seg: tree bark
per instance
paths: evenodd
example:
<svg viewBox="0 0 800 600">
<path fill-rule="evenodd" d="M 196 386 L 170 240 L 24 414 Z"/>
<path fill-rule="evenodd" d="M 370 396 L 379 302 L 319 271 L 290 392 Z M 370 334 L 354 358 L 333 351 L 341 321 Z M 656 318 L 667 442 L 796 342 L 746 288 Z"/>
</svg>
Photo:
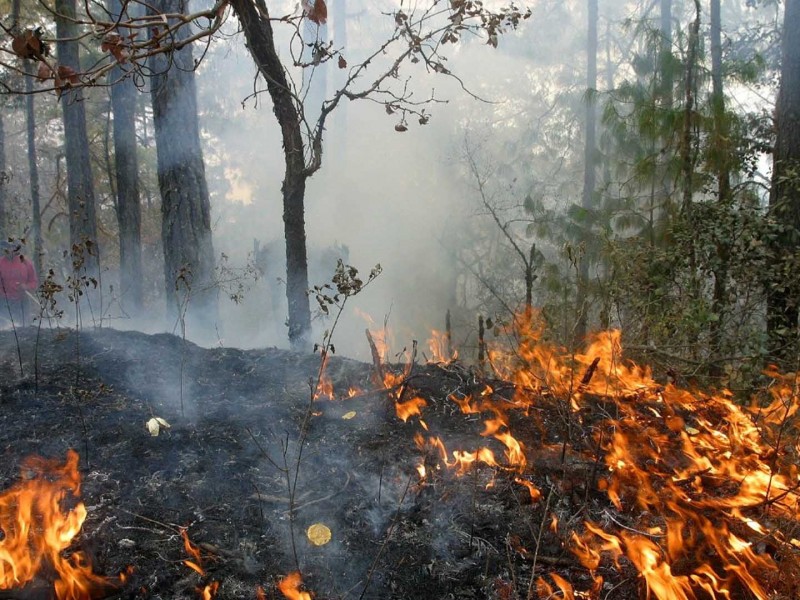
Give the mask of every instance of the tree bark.
<svg viewBox="0 0 800 600">
<path fill-rule="evenodd" d="M 151 88 L 157 156 L 158 179 L 162 202 L 162 239 L 165 262 L 164 271 L 168 318 L 193 333 L 203 334 L 205 328 L 217 321 L 217 291 L 213 282 L 214 260 L 210 216 L 210 202 L 200 141 L 196 89 L 194 75 L 195 64 L 191 47 L 187 45 L 179 50 L 151 57 Z M 156 0 L 149 5 L 151 14 L 178 13 L 185 11 L 187 0 Z M 176 37 L 183 40 L 189 33 L 181 27 Z"/>
<path fill-rule="evenodd" d="M 26 99 L 25 104 L 26 115 L 27 153 L 29 172 L 29 180 L 32 205 L 32 227 L 31 236 L 33 240 L 33 246 L 29 252 L 35 269 L 37 273 L 42 273 L 42 256 L 41 219 L 39 184 L 38 165 L 35 136 L 35 121 L 33 79 L 36 70 L 34 61 L 25 60 L 23 67 L 26 75 L 25 80 Z M 12 5 L 12 25 L 19 29 L 20 0 L 13 0 Z M 5 227 L 7 216 L 3 214 L 0 218 L 0 232 L 7 237 L 9 233 Z M 3 208 L 0 212 L 4 212 L 6 207 L 3 200 Z"/>
<path fill-rule="evenodd" d="M 720 0 L 710 0 L 710 33 L 712 68 L 712 89 L 711 104 L 714 127 L 713 153 L 718 185 L 718 202 L 720 211 L 729 209 L 732 201 L 730 178 L 730 150 L 728 142 L 729 135 L 725 105 L 722 68 L 721 19 L 721 11 Z M 717 265 L 713 270 L 714 281 L 712 301 L 712 312 L 718 317 L 710 323 L 711 352 L 718 357 L 722 354 L 722 342 L 728 282 L 728 271 L 730 256 L 730 241 L 723 236 L 716 240 Z M 722 369 L 720 363 L 712 362 L 709 368 L 709 374 L 714 377 L 722 376 Z"/>
<path fill-rule="evenodd" d="M 683 109 L 683 119 L 680 146 L 680 154 L 683 191 L 682 196 L 682 207 L 683 217 L 689 228 L 693 227 L 694 217 L 693 197 L 694 193 L 694 161 L 692 128 L 694 120 L 696 75 L 701 9 L 699 0 L 694 0 L 695 18 L 690 26 L 688 40 L 686 72 L 684 86 L 685 105 Z M 689 266 L 690 288 L 690 293 L 696 297 L 699 292 L 699 283 L 697 271 L 697 258 L 692 236 L 688 236 L 688 246 L 687 250 Z"/>
<path fill-rule="evenodd" d="M 672 51 L 672 0 L 660 0 L 660 29 L 661 39 L 660 50 L 661 56 L 660 60 L 661 68 L 661 98 L 665 108 L 671 109 L 673 104 L 673 87 L 674 83 L 672 69 L 670 63 L 670 59 Z"/>
<path fill-rule="evenodd" d="M 0 109 L 0 239 L 5 239 L 8 234 L 6 227 L 7 215 L 6 217 L 7 207 L 7 188 L 9 180 L 9 174 L 7 173 L 6 154 L 5 150 L 6 142 L 4 122 L 4 110 Z"/>
<path fill-rule="evenodd" d="M 789 261 L 797 254 L 800 244 L 800 176 L 797 171 L 800 166 L 800 47 L 792 37 L 800 26 L 800 0 L 786 0 L 785 7 L 782 46 L 782 58 L 780 88 L 776 108 L 776 138 L 773 156 L 773 170 L 769 209 L 772 220 L 784 227 L 773 246 L 778 264 L 792 265 Z M 784 366 L 794 370 L 797 348 L 798 306 L 800 299 L 796 273 L 792 268 L 780 269 L 772 276 L 767 293 L 767 327 L 770 359 Z"/>
<path fill-rule="evenodd" d="M 274 113 L 281 129 L 285 162 L 285 173 L 282 186 L 287 266 L 287 296 L 289 311 L 289 341 L 294 350 L 308 350 L 310 342 L 310 309 L 307 291 L 308 285 L 306 242 L 304 215 L 304 199 L 307 174 L 305 169 L 304 150 L 300 117 L 281 61 L 278 55 L 267 8 L 262 0 L 231 0 L 231 5 L 236 13 L 244 31 L 250 53 L 267 84 L 268 91 L 273 102 Z"/>
<path fill-rule="evenodd" d="M 117 65 L 110 74 L 111 88 L 111 100 L 114 118 L 113 125 L 116 189 L 117 198 L 116 209 L 119 229 L 120 259 L 120 286 L 124 304 L 130 313 L 135 316 L 140 313 L 142 305 L 141 217 L 136 132 L 136 118 L 137 90 L 132 78 L 123 65 Z M 108 9 L 112 20 L 118 19 L 123 9 L 121 0 L 108 0 Z"/>
<path fill-rule="evenodd" d="M 42 273 L 42 262 L 43 254 L 39 178 L 37 149 L 35 135 L 36 125 L 33 86 L 33 82 L 35 63 L 26 60 L 26 71 L 28 75 L 25 82 L 26 90 L 26 107 L 27 157 L 28 161 L 30 190 L 32 202 L 32 228 L 33 246 L 31 254 L 33 265 L 38 275 Z"/>
<path fill-rule="evenodd" d="M 584 183 L 582 197 L 582 207 L 588 211 L 593 207 L 596 182 L 596 104 L 595 99 L 597 84 L 598 21 L 598 0 L 588 0 L 587 71 L 587 94 L 585 106 Z M 582 344 L 587 336 L 589 269 L 588 257 L 585 253 L 581 259 L 579 270 L 578 292 L 577 296 L 578 320 L 575 330 L 575 340 L 577 344 Z"/>
<path fill-rule="evenodd" d="M 87 131 L 85 109 L 81 90 L 65 88 L 61 93 L 61 99 L 64 128 L 67 174 L 70 239 L 73 249 L 83 248 L 83 266 L 88 276 L 95 277 L 99 274 L 99 252 L 97 246 L 96 204 Z M 75 0 L 56 0 L 56 10 L 57 48 L 59 65 L 72 68 L 76 73 L 80 73 L 79 46 L 72 40 L 77 36 Z"/>
</svg>

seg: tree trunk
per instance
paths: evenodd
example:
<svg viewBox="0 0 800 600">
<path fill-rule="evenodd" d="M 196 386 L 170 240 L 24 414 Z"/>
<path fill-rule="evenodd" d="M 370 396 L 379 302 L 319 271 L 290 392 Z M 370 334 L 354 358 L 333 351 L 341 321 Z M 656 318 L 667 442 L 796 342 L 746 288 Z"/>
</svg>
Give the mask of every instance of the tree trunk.
<svg viewBox="0 0 800 600">
<path fill-rule="evenodd" d="M 36 61 L 24 60 L 26 103 L 25 101 L 26 116 L 27 150 L 30 189 L 32 204 L 32 228 L 31 235 L 33 239 L 33 246 L 29 252 L 34 268 L 38 274 L 42 274 L 42 264 L 43 248 L 42 250 L 40 196 L 38 166 L 35 133 L 35 120 L 33 80 L 36 70 Z M 12 0 L 12 22 L 14 27 L 19 27 L 20 0 Z M 0 232 L 7 237 L 8 233 L 4 227 L 6 223 L 5 218 L 0 217 Z"/>
<path fill-rule="evenodd" d="M 33 83 L 35 64 L 31 61 L 27 61 L 25 69 L 28 75 L 25 80 L 26 92 L 26 120 L 29 176 L 30 190 L 32 202 L 32 227 L 33 247 L 30 253 L 35 270 L 38 274 L 42 274 L 42 259 L 43 255 L 40 198 L 40 192 L 37 150 L 35 135 L 35 126 L 36 128 Z"/>
<path fill-rule="evenodd" d="M 236 13 L 244 31 L 250 53 L 267 84 L 268 91 L 273 102 L 273 110 L 281 129 L 285 162 L 285 174 L 282 186 L 284 209 L 287 269 L 287 295 L 289 311 L 289 341 L 294 350 L 305 350 L 309 348 L 310 320 L 305 226 L 304 217 L 304 199 L 307 174 L 305 170 L 304 150 L 300 118 L 283 66 L 277 53 L 268 11 L 262 0 L 231 0 L 231 5 Z"/>
<path fill-rule="evenodd" d="M 685 105 L 683 109 L 683 119 L 680 146 L 681 169 L 683 190 L 682 205 L 683 218 L 689 228 L 693 227 L 694 217 L 693 199 L 694 189 L 694 161 L 692 127 L 694 119 L 694 112 L 696 64 L 698 51 L 701 10 L 699 0 L 694 0 L 695 12 L 695 18 L 691 25 L 688 38 L 687 61 L 684 88 Z M 693 297 L 697 297 L 699 290 L 696 251 L 693 241 L 693 237 L 689 235 L 687 239 L 688 245 L 687 251 L 689 264 L 690 278 L 690 293 Z"/>
<path fill-rule="evenodd" d="M 584 183 L 582 197 L 582 205 L 586 210 L 593 208 L 596 182 L 596 104 L 595 99 L 597 84 L 598 21 L 598 0 L 588 0 L 587 70 L 587 93 L 585 110 Z M 579 313 L 575 331 L 575 340 L 577 344 L 582 344 L 587 336 L 589 268 L 588 256 L 586 252 L 581 258 L 579 273 L 577 304 Z"/>
<path fill-rule="evenodd" d="M 781 82 L 776 108 L 776 140 L 773 155 L 773 170 L 769 209 L 771 218 L 784 227 L 777 243 L 774 247 L 778 264 L 785 263 L 789 268 L 777 270 L 770 283 L 767 293 L 767 324 L 770 358 L 793 370 L 796 366 L 799 291 L 797 281 L 797 274 L 790 266 L 789 260 L 796 255 L 800 246 L 800 177 L 796 174 L 800 163 L 800 47 L 790 34 L 800 28 L 800 0 L 786 0 L 785 6 L 782 48 Z"/>
<path fill-rule="evenodd" d="M 333 44 L 335 49 L 342 50 L 343 54 L 347 56 L 347 0 L 332 0 L 333 26 Z M 348 103 L 346 102 L 339 105 L 334 115 L 331 131 L 335 137 L 335 141 L 330 139 L 337 150 L 333 157 L 338 160 L 346 157 L 348 138 L 346 134 Z M 346 81 L 347 69 L 332 69 L 331 76 L 333 80 L 333 85 L 335 90 L 341 89 Z"/>
<path fill-rule="evenodd" d="M 712 67 L 712 91 L 711 104 L 714 126 L 713 155 L 718 184 L 718 202 L 720 210 L 728 210 L 731 205 L 730 162 L 730 150 L 728 142 L 728 130 L 724 94 L 722 67 L 721 20 L 720 0 L 711 0 L 710 11 L 710 32 Z M 726 304 L 728 276 L 728 263 L 730 259 L 730 241 L 724 236 L 719 236 L 716 241 L 717 265 L 713 271 L 714 283 L 712 301 L 712 312 L 718 317 L 710 323 L 711 352 L 718 358 L 722 352 L 722 342 Z M 709 369 L 709 374 L 714 377 L 722 376 L 721 364 L 712 363 Z"/>
<path fill-rule="evenodd" d="M 210 217 L 210 203 L 200 139 L 194 70 L 195 66 L 191 46 L 187 45 L 180 50 L 151 57 L 151 92 L 157 153 L 157 170 L 162 203 L 162 239 L 165 262 L 165 285 L 168 318 L 193 334 L 208 333 L 203 330 L 217 321 L 217 291 L 213 282 L 214 264 Z M 156 0 L 149 5 L 151 14 L 184 12 L 188 0 Z M 189 35 L 185 28 L 180 28 L 177 37 L 182 40 Z"/>
<path fill-rule="evenodd" d="M 70 227 L 70 241 L 74 249 L 82 248 L 84 269 L 87 275 L 94 278 L 99 274 L 99 263 L 97 241 L 96 206 L 86 122 L 85 108 L 81 89 L 72 90 L 67 88 L 62 90 L 61 99 L 63 115 L 67 172 L 69 223 Z M 77 36 L 77 29 L 74 22 L 76 13 L 75 0 L 56 0 L 56 25 L 58 41 L 57 46 L 59 65 L 70 67 L 78 74 L 81 70 L 79 58 L 79 45 L 71 40 Z"/>
<path fill-rule="evenodd" d="M 4 107 L 0 107 L 0 239 L 4 239 L 9 235 L 6 228 L 7 216 L 7 188 L 9 180 L 9 174 L 7 173 L 6 154 L 5 149 L 6 143 L 4 121 Z"/>
<path fill-rule="evenodd" d="M 122 65 L 117 65 L 110 74 L 111 88 L 111 100 L 114 117 L 113 121 L 116 191 L 117 197 L 116 210 L 119 229 L 120 259 L 120 287 L 124 304 L 132 315 L 140 314 L 142 303 L 141 220 L 136 131 L 136 117 L 137 91 L 134 82 Z M 112 20 L 118 19 L 123 9 L 121 0 L 108 0 L 108 9 Z"/>
<path fill-rule="evenodd" d="M 661 37 L 660 52 L 661 80 L 660 93 L 663 104 L 665 108 L 671 109 L 673 104 L 673 75 L 671 66 L 672 42 L 672 0 L 660 0 L 660 31 Z"/>
</svg>

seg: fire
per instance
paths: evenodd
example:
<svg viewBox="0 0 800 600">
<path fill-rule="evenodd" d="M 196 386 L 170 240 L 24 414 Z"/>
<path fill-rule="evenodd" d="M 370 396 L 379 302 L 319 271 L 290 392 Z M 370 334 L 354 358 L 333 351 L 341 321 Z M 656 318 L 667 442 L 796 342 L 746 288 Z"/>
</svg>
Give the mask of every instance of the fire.
<svg viewBox="0 0 800 600">
<path fill-rule="evenodd" d="M 79 455 L 70 449 L 63 464 L 58 461 L 35 457 L 26 459 L 22 468 L 22 480 L 0 495 L 0 589 L 20 588 L 52 569 L 55 575 L 54 588 L 58 600 L 84 600 L 92 597 L 93 592 L 116 586 L 123 579 L 112 581 L 93 573 L 88 557 L 82 551 L 76 551 L 65 557 L 64 553 L 78 534 L 87 515 L 85 505 L 79 500 L 81 483 L 78 469 Z"/>
<path fill-rule="evenodd" d="M 448 363 L 458 359 L 458 352 L 451 348 L 452 344 L 446 332 L 442 332 L 437 330 L 432 330 L 431 335 L 427 342 L 428 347 L 430 352 L 429 363 Z"/>
<path fill-rule="evenodd" d="M 335 398 L 333 384 L 327 372 L 329 357 L 327 351 L 323 351 L 314 396 L 314 400 L 325 399 L 332 400 Z"/>
<path fill-rule="evenodd" d="M 184 548 L 188 554 L 196 560 L 184 560 L 183 564 L 195 571 L 201 576 L 205 575 L 205 571 L 201 566 L 202 560 L 199 548 L 196 547 L 189 539 L 187 531 L 184 527 L 180 529 L 180 534 L 183 540 Z"/>
<path fill-rule="evenodd" d="M 414 397 L 404 402 L 397 401 L 395 407 L 398 418 L 405 422 L 412 416 L 421 416 L 421 409 L 427 406 L 427 401 L 420 397 Z"/>
<path fill-rule="evenodd" d="M 278 585 L 280 592 L 289 600 L 312 600 L 312 594 L 299 590 L 302 585 L 302 577 L 300 572 L 293 572 L 280 581 Z"/>
<path fill-rule="evenodd" d="M 800 375 L 766 371 L 773 381 L 767 406 L 740 407 L 729 392 L 705 393 L 656 382 L 650 369 L 623 359 L 620 331 L 598 333 L 583 353 L 574 354 L 542 342 L 542 329 L 533 318 L 515 322 L 517 345 L 511 352 L 498 344 L 490 348 L 490 363 L 495 373 L 513 384 L 513 394 L 499 395 L 489 386 L 474 394 L 454 393 L 448 397 L 464 414 L 484 416 L 482 436 L 500 441 L 506 453 L 499 461 L 490 448 L 448 451 L 441 437 L 417 434 L 416 441 L 429 467 L 433 458 L 461 475 L 479 464 L 515 473 L 513 481 L 528 488 L 532 501 L 539 501 L 542 495 L 527 475 L 530 456 L 524 445 L 512 434 L 510 413 L 517 410 L 524 418 L 535 413 L 537 403 L 545 399 L 562 403 L 566 417 L 580 425 L 585 413 L 605 415 L 593 423 L 594 443 L 585 445 L 583 460 L 602 464 L 595 482 L 611 503 L 604 525 L 587 522 L 569 537 L 568 547 L 594 578 L 592 590 L 574 590 L 571 584 L 556 574 L 535 581 L 540 597 L 595 598 L 603 583 L 596 571 L 609 560 L 619 570 L 623 558 L 639 572 L 649 598 L 660 600 L 730 599 L 734 590 L 744 589 L 750 597 L 766 600 L 771 595 L 764 581 L 779 568 L 772 555 L 764 552 L 766 538 L 773 548 L 797 549 L 800 542 L 783 535 L 777 525 L 781 518 L 796 524 L 800 515 L 799 428 L 795 422 L 800 418 Z M 413 413 L 397 412 L 405 421 Z"/>
<path fill-rule="evenodd" d="M 180 534 L 183 540 L 185 550 L 194 560 L 185 559 L 182 563 L 196 572 L 202 577 L 206 575 L 206 573 L 202 566 L 202 557 L 199 548 L 190 541 L 186 528 L 180 528 Z M 220 585 L 219 581 L 213 581 L 206 585 L 197 587 L 198 594 L 202 600 L 213 600 L 217 595 Z"/>
</svg>

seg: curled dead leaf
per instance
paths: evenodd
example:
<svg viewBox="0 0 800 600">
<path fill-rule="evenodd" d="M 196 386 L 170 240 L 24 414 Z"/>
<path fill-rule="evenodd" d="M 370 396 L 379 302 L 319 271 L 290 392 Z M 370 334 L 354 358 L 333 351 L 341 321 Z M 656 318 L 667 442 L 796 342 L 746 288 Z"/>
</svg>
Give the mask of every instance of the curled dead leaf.
<svg viewBox="0 0 800 600">
<path fill-rule="evenodd" d="M 38 81 L 43 82 L 53 77 L 53 73 L 51 67 L 45 62 L 43 61 L 39 63 L 37 73 L 37 77 Z"/>
<path fill-rule="evenodd" d="M 146 426 L 151 436 L 155 437 L 158 436 L 162 429 L 166 430 L 171 428 L 171 425 L 167 421 L 160 417 L 153 417 L 147 421 Z"/>
<path fill-rule="evenodd" d="M 344 69 L 347 67 L 347 63 L 343 56 L 340 55 L 338 59 L 338 66 L 340 69 Z"/>
<path fill-rule="evenodd" d="M 111 53 L 117 61 L 122 64 L 128 61 L 130 54 L 126 39 L 116 32 L 108 32 L 103 38 L 101 45 L 101 51 Z"/>
<path fill-rule="evenodd" d="M 12 39 L 12 49 L 15 54 L 24 59 L 36 59 L 40 60 L 49 55 L 49 46 L 41 40 L 43 33 L 42 28 L 38 27 L 34 29 L 27 29 L 21 34 Z"/>
<path fill-rule="evenodd" d="M 58 65 L 57 70 L 57 74 L 58 78 L 65 82 L 65 84 L 80 84 L 79 74 L 71 67 L 66 65 Z"/>
<path fill-rule="evenodd" d="M 324 0 L 303 0 L 302 4 L 306 17 L 311 21 L 320 25 L 324 25 L 327 20 L 327 6 Z"/>
<path fill-rule="evenodd" d="M 401 123 L 395 125 L 394 129 L 398 132 L 404 132 L 408 130 L 408 128 L 405 124 Z"/>
</svg>

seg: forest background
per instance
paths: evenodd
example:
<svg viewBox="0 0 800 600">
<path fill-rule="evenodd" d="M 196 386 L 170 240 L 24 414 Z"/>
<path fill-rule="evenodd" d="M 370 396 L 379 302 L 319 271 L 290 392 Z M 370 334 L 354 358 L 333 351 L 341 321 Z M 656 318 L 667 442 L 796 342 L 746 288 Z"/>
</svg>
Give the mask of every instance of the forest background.
<svg viewBox="0 0 800 600">
<path fill-rule="evenodd" d="M 270 5 L 278 53 L 293 86 L 293 101 L 314 124 L 324 99 L 334 99 L 358 64 L 388 74 L 392 89 L 361 98 L 343 97 L 324 125 L 324 160 L 304 189 L 309 288 L 331 279 L 338 257 L 365 270 L 380 262 L 383 275 L 348 306 L 337 331 L 338 353 L 367 359 L 362 329 L 388 326 L 396 352 L 449 321 L 453 344 L 467 360 L 477 355 L 480 326 L 499 335 L 515 314 L 537 314 L 549 339 L 577 348 L 591 331 L 619 327 L 630 354 L 675 376 L 746 391 L 768 360 L 796 371 L 800 199 L 797 195 L 798 117 L 797 44 L 781 33 L 800 26 L 798 0 L 623 1 L 537 1 L 520 9 L 531 14 L 496 30 L 485 25 L 452 41 L 446 62 L 410 54 L 397 70 L 378 48 L 403 28 L 405 5 L 334 0 L 325 6 L 330 23 L 323 24 L 316 5 Z M 2 236 L 24 240 L 26 252 L 37 260 L 45 287 L 39 294 L 40 319 L 64 309 L 63 323 L 159 331 L 180 331 L 202 291 L 214 299 L 185 332 L 199 344 L 241 346 L 287 345 L 287 279 L 284 220 L 287 141 L 273 111 L 274 98 L 257 72 L 235 15 L 262 2 L 203 3 L 155 2 L 150 6 L 174 14 L 210 11 L 182 28 L 197 36 L 188 63 L 181 63 L 182 50 L 152 43 L 158 28 L 147 27 L 137 40 L 121 43 L 97 15 L 114 13 L 113 5 L 81 4 L 62 30 L 68 2 L 4 2 L 0 152 Z M 209 258 L 208 277 L 186 284 L 200 267 L 165 268 L 173 242 L 164 228 L 166 187 L 159 177 L 169 141 L 158 141 L 154 107 L 159 76 L 178 80 L 177 72 L 193 76 L 197 101 L 182 103 L 197 123 L 208 199 Z M 112 96 L 116 82 L 133 83 L 141 264 L 141 289 L 131 292 L 131 278 L 120 274 L 120 191 Z M 76 239 L 73 175 L 88 164 L 96 206 L 96 233 Z M 65 112 L 83 106 L 89 160 L 71 164 Z M 139 62 L 125 55 L 136 43 L 160 56 Z M 320 337 L 331 322 L 319 314 L 306 341 Z M 61 73 L 69 49 L 80 48 L 80 65 Z M 462 3 L 433 3 L 452 19 Z M 43 59 L 28 49 L 40 43 L 53 51 Z M 124 14 L 139 18 L 133 2 L 122 5 Z M 438 51 L 444 36 L 422 39 Z M 160 70 L 147 61 L 167 58 Z"/>
</svg>

